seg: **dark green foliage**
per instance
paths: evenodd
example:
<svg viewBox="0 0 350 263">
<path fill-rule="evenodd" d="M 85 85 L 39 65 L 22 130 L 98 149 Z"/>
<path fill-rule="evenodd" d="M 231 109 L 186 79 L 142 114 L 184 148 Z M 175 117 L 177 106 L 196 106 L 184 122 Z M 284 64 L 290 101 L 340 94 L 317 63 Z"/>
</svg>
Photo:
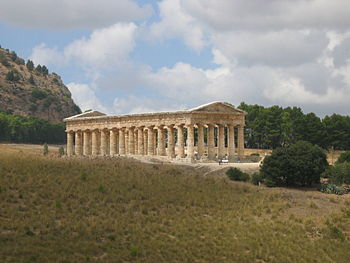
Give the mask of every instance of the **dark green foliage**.
<svg viewBox="0 0 350 263">
<path fill-rule="evenodd" d="M 41 69 L 41 71 L 43 74 L 44 75 L 48 75 L 49 72 L 46 66 L 44 64 Z"/>
<path fill-rule="evenodd" d="M 37 73 L 42 73 L 42 67 L 39 63 L 35 69 L 35 71 L 39 72 Z"/>
<path fill-rule="evenodd" d="M 52 81 L 53 83 L 58 84 L 59 84 L 59 82 L 57 78 L 53 78 Z"/>
<path fill-rule="evenodd" d="M 32 71 L 34 68 L 34 63 L 30 60 L 28 60 L 26 64 L 26 66 L 28 69 L 28 70 Z"/>
<path fill-rule="evenodd" d="M 261 172 L 267 186 L 309 186 L 315 183 L 319 183 L 321 173 L 323 172 L 328 165 L 325 153 L 318 146 L 314 146 L 310 143 L 304 141 L 300 141 L 292 145 L 284 148 L 278 148 L 272 152 L 272 155 L 265 158 L 261 168 Z"/>
<path fill-rule="evenodd" d="M 246 117 L 245 136 L 245 143 L 248 148 L 265 148 L 272 149 L 283 146 L 287 146 L 300 140 L 306 141 L 324 148 L 329 148 L 333 147 L 338 150 L 350 149 L 350 117 L 334 114 L 331 116 L 327 116 L 322 120 L 313 113 L 304 114 L 300 108 L 294 107 L 283 108 L 278 106 L 266 107 L 255 105 L 249 105 L 242 102 L 238 107 L 248 113 Z"/>
<path fill-rule="evenodd" d="M 43 155 L 48 155 L 49 152 L 47 143 L 46 142 L 43 146 Z"/>
<path fill-rule="evenodd" d="M 17 56 L 16 52 L 12 51 L 10 54 L 10 57 L 13 62 L 15 62 L 17 58 Z"/>
<path fill-rule="evenodd" d="M 349 162 L 350 164 L 350 152 L 344 152 L 342 153 L 341 153 L 336 163 L 340 163 Z"/>
<path fill-rule="evenodd" d="M 259 185 L 259 183 L 263 183 L 264 181 L 264 179 L 261 173 L 257 172 L 258 173 L 253 173 L 251 176 L 251 183 L 255 185 Z"/>
<path fill-rule="evenodd" d="M 341 195 L 346 193 L 346 192 L 343 188 L 343 187 L 333 184 L 329 183 L 331 184 L 322 184 L 320 188 L 320 191 L 324 193 L 330 194 L 334 194 Z"/>
<path fill-rule="evenodd" d="M 47 97 L 47 93 L 44 91 L 37 88 L 33 88 L 32 91 L 32 97 L 40 100 L 45 98 Z"/>
<path fill-rule="evenodd" d="M 16 70 L 11 70 L 7 73 L 6 78 L 6 80 L 10 81 L 15 82 L 19 81 L 21 77 L 20 73 Z"/>
<path fill-rule="evenodd" d="M 260 154 L 258 153 L 251 153 L 250 156 L 260 156 Z"/>
<path fill-rule="evenodd" d="M 4 142 L 27 143 L 65 143 L 66 139 L 65 131 L 65 127 L 64 123 L 52 123 L 48 121 L 36 118 L 29 117 L 25 117 L 3 113 L 0 112 L 0 141 Z"/>
<path fill-rule="evenodd" d="M 37 85 L 36 84 L 34 80 L 33 76 L 32 74 L 28 80 L 29 83 L 33 85 Z"/>
<path fill-rule="evenodd" d="M 6 67 L 9 67 L 10 65 L 4 53 L 0 51 L 0 63 Z"/>
<path fill-rule="evenodd" d="M 60 146 L 58 150 L 59 155 L 61 158 L 64 154 L 65 156 L 65 151 L 63 146 Z"/>
<path fill-rule="evenodd" d="M 237 181 L 245 181 L 243 182 L 249 181 L 250 178 L 249 175 L 243 172 L 239 169 L 238 168 L 234 168 L 230 167 L 226 172 L 226 174 L 230 180 Z"/>
<path fill-rule="evenodd" d="M 346 184 L 350 184 L 350 163 L 348 162 L 345 162 L 341 163 L 337 163 L 333 166 L 329 166 L 322 174 L 322 177 L 327 178 L 328 178 L 330 183 L 338 185 Z"/>
</svg>

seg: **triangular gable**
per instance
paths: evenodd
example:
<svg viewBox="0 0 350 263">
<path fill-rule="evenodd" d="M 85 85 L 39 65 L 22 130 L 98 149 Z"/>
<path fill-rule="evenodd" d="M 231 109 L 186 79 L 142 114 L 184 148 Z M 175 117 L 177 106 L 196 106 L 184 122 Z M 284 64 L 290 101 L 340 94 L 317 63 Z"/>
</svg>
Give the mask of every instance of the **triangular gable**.
<svg viewBox="0 0 350 263">
<path fill-rule="evenodd" d="M 244 113 L 244 111 L 237 109 L 233 106 L 226 103 L 220 102 L 213 102 L 206 104 L 193 108 L 187 111 L 194 112 L 214 112 L 233 113 Z"/>
<path fill-rule="evenodd" d="M 94 117 L 102 116 L 106 116 L 106 114 L 96 111 L 92 111 L 94 110 L 90 111 L 84 112 L 83 113 L 69 117 L 63 120 L 70 120 L 79 118 Z"/>
</svg>

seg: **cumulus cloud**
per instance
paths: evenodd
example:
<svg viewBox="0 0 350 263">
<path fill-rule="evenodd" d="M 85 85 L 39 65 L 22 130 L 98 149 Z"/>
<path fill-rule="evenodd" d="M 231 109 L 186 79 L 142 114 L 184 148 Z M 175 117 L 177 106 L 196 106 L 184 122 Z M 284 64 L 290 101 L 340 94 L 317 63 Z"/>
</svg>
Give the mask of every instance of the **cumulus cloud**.
<svg viewBox="0 0 350 263">
<path fill-rule="evenodd" d="M 309 29 L 311 28 L 332 30 L 330 29 L 345 30 L 350 26 L 350 19 L 348 12 L 350 6 L 350 2 L 346 0 L 337 0 L 333 1 L 323 0 L 297 0 L 267 1 L 253 0 L 249 1 L 241 0 L 181 0 L 181 5 L 183 9 L 187 14 L 206 25 L 218 31 L 246 30 L 251 31 L 275 31 L 282 30 L 286 28 L 299 30 L 302 29 Z"/>
<path fill-rule="evenodd" d="M 164 0 L 157 5 L 159 5 L 160 15 L 161 21 L 153 24 L 150 29 L 151 37 L 163 40 L 169 38 L 174 38 L 178 37 L 183 39 L 186 44 L 195 50 L 199 50 L 205 46 L 204 34 L 201 28 L 197 25 L 196 20 L 189 15 L 184 12 L 180 4 L 180 0 Z"/>
<path fill-rule="evenodd" d="M 91 109 L 101 111 L 105 113 L 109 113 L 110 112 L 107 107 L 106 108 L 97 96 L 96 93 L 93 88 L 86 84 L 76 83 L 72 82 L 68 84 L 67 85 L 67 86 L 71 92 L 73 100 L 79 105 L 82 110 L 83 111 Z"/>
<path fill-rule="evenodd" d="M 133 23 L 119 23 L 108 27 L 94 30 L 88 38 L 82 38 L 74 41 L 68 45 L 61 51 L 56 48 L 48 48 L 45 44 L 41 44 L 33 48 L 31 59 L 36 63 L 49 65 L 54 64 L 59 65 L 63 63 L 75 63 L 86 68 L 108 68 L 115 67 L 127 62 L 127 58 L 131 50 L 133 50 L 135 43 L 134 36 L 137 26 Z"/>
<path fill-rule="evenodd" d="M 25 27 L 52 29 L 94 29 L 103 27 L 120 22 L 128 22 L 145 18 L 151 15 L 153 11 L 150 5 L 140 6 L 131 0 L 120 0 L 116 1 L 112 0 L 44 0 L 28 0 L 24 1 L 20 0 L 1 0 L 0 17 L 1 21 Z"/>
</svg>

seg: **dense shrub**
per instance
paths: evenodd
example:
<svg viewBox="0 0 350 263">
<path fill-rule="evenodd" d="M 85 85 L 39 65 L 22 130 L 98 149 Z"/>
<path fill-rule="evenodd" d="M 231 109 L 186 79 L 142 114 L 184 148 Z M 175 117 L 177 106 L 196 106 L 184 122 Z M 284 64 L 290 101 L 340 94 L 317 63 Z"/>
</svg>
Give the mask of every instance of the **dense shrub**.
<svg viewBox="0 0 350 263">
<path fill-rule="evenodd" d="M 261 168 L 261 172 L 267 186 L 309 186 L 315 183 L 319 183 L 321 173 L 323 172 L 328 165 L 325 153 L 317 146 L 313 146 L 311 143 L 300 141 L 285 148 L 278 148 L 272 152 L 271 156 L 266 157 Z"/>
<path fill-rule="evenodd" d="M 264 181 L 264 179 L 261 173 L 257 172 L 258 173 L 255 173 L 251 175 L 251 179 L 250 179 L 252 184 L 257 185 L 259 185 L 259 183 L 263 183 Z"/>
<path fill-rule="evenodd" d="M 341 153 L 336 163 L 339 163 L 350 162 L 350 151 L 346 152 Z"/>
<path fill-rule="evenodd" d="M 230 167 L 226 172 L 226 174 L 229 178 L 230 179 L 236 181 L 249 181 L 250 178 L 249 175 L 243 172 L 239 169 L 238 168 L 234 168 Z"/>
<path fill-rule="evenodd" d="M 322 174 L 321 176 L 325 178 L 328 178 L 330 183 L 338 185 L 346 184 L 350 184 L 350 163 L 348 162 L 345 162 L 341 163 L 337 163 L 333 166 L 329 166 Z"/>
<path fill-rule="evenodd" d="M 0 141 L 26 143 L 65 143 L 66 139 L 65 131 L 65 127 L 64 123 L 52 123 L 48 121 L 36 118 L 30 117 L 26 117 L 4 113 L 0 113 Z"/>
<path fill-rule="evenodd" d="M 331 184 L 322 184 L 320 188 L 320 191 L 324 193 L 333 194 L 341 195 L 346 193 L 346 190 L 341 186 L 333 184 L 329 183 Z"/>
<path fill-rule="evenodd" d="M 40 100 L 45 98 L 47 97 L 47 93 L 44 91 L 37 88 L 33 88 L 32 91 L 31 95 L 32 95 L 33 98 L 40 99 Z"/>
</svg>

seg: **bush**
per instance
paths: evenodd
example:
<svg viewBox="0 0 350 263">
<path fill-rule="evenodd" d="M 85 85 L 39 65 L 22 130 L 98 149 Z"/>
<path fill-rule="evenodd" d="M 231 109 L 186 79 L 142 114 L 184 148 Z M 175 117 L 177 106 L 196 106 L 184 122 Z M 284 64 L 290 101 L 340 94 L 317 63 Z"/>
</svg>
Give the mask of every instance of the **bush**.
<svg viewBox="0 0 350 263">
<path fill-rule="evenodd" d="M 226 175 L 228 176 L 230 180 L 239 181 L 245 181 L 243 182 L 249 181 L 250 177 L 247 173 L 242 172 L 241 170 L 237 168 L 233 168 L 231 167 L 226 171 Z"/>
<path fill-rule="evenodd" d="M 341 153 L 337 161 L 336 162 L 336 163 L 340 163 L 349 162 L 350 164 L 350 151 L 346 152 Z"/>
<path fill-rule="evenodd" d="M 46 155 L 49 153 L 48 147 L 49 146 L 45 143 L 43 147 L 43 154 Z"/>
<path fill-rule="evenodd" d="M 341 195 L 346 193 L 345 189 L 340 186 L 334 184 L 328 183 L 330 184 L 322 184 L 320 188 L 320 191 L 324 193 L 330 194 L 334 194 Z"/>
<path fill-rule="evenodd" d="M 19 81 L 21 76 L 17 70 L 11 70 L 7 73 L 6 78 L 6 80 L 15 82 L 18 81 Z"/>
<path fill-rule="evenodd" d="M 264 160 L 261 168 L 261 172 L 267 186 L 309 186 L 315 183 L 319 183 L 321 173 L 325 170 L 328 165 L 326 155 L 322 150 L 322 149 L 307 142 L 300 141 L 285 148 L 278 148 L 272 152 L 271 156 L 267 156 Z"/>
<path fill-rule="evenodd" d="M 255 185 L 259 185 L 259 183 L 263 183 L 264 181 L 264 179 L 261 173 L 255 173 L 251 175 L 251 183 Z"/>
<path fill-rule="evenodd" d="M 337 163 L 333 166 L 329 166 L 322 174 L 321 176 L 324 178 L 328 178 L 330 183 L 338 185 L 346 184 L 350 184 L 350 164 L 349 162 L 346 162 L 342 163 Z"/>
<path fill-rule="evenodd" d="M 43 99 L 47 97 L 47 93 L 44 91 L 37 88 L 33 88 L 32 90 L 32 94 L 31 94 L 33 98 L 39 99 L 39 100 Z"/>
<path fill-rule="evenodd" d="M 58 150 L 59 156 L 61 157 L 65 154 L 64 147 L 62 146 L 60 146 Z"/>
<path fill-rule="evenodd" d="M 258 153 L 251 153 L 250 156 L 260 156 L 260 154 Z"/>
</svg>

